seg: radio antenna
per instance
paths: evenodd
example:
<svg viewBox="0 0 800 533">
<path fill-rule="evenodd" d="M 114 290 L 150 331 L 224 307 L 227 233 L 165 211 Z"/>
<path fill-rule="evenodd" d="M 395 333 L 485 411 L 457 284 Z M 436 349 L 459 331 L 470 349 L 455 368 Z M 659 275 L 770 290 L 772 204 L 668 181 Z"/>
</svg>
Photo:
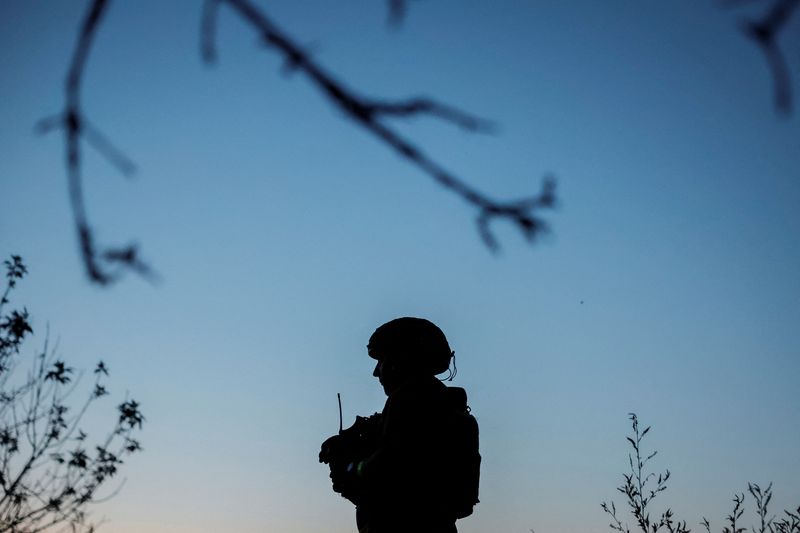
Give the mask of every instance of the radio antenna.
<svg viewBox="0 0 800 533">
<path fill-rule="evenodd" d="M 341 434 L 343 430 L 342 423 L 342 409 L 341 398 L 340 393 L 337 392 L 337 397 L 339 413 L 339 433 Z"/>
</svg>

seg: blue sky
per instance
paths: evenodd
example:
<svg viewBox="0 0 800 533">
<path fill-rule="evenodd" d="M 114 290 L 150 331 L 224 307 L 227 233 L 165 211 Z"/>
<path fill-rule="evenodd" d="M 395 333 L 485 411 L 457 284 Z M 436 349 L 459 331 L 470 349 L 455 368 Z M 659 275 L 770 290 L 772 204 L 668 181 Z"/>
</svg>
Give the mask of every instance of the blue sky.
<svg viewBox="0 0 800 533">
<path fill-rule="evenodd" d="M 800 502 L 800 398 L 796 386 L 800 363 L 800 252 L 800 134 L 797 117 L 778 118 L 771 107 L 771 81 L 762 56 L 735 28 L 742 11 L 726 11 L 710 2 L 429 0 L 412 3 L 402 27 L 390 30 L 383 1 L 258 3 L 334 73 L 368 95 L 392 97 L 426 94 L 499 122 L 497 135 L 472 135 L 423 117 L 397 125 L 450 169 L 488 194 L 507 199 L 536 192 L 545 173 L 557 175 L 560 206 L 548 218 L 554 231 L 532 247 L 502 221 L 495 226 L 503 248 L 496 257 L 486 250 L 474 229 L 474 211 L 402 161 L 331 107 L 299 75 L 281 74 L 281 60 L 228 10 L 219 19 L 219 64 L 206 68 L 198 55 L 199 2 L 113 2 L 89 64 L 85 85 L 85 111 L 139 166 L 130 181 L 88 150 L 85 182 L 89 213 L 103 243 L 135 239 L 163 279 L 156 287 L 133 277 L 109 289 L 93 288 L 82 274 L 67 202 L 61 138 L 32 134 L 35 121 L 60 109 L 61 85 L 84 2 L 3 2 L 0 6 L 0 252 L 24 255 L 31 271 L 15 300 L 32 311 L 39 345 L 48 324 L 64 356 L 86 369 L 101 357 L 111 366 L 113 393 L 139 398 L 147 418 L 143 453 L 129 461 L 123 492 L 97 510 L 109 533 L 162 533 L 227 531 L 340 532 L 354 531 L 353 508 L 330 490 L 326 469 L 315 461 L 319 443 L 337 429 L 336 392 L 342 392 L 346 420 L 381 409 L 383 396 L 363 347 L 376 326 L 399 315 L 425 316 L 441 326 L 456 351 L 459 371 L 455 384 L 466 387 L 482 429 L 482 502 L 458 530 L 554 533 L 605 529 L 600 501 L 616 496 L 626 458 L 627 412 L 638 412 L 658 453 L 655 466 L 673 471 L 673 482 L 660 499 L 693 526 L 705 515 L 718 526 L 747 481 L 774 482 L 776 511 Z M 783 38 L 798 73 L 798 21 Z"/>
</svg>

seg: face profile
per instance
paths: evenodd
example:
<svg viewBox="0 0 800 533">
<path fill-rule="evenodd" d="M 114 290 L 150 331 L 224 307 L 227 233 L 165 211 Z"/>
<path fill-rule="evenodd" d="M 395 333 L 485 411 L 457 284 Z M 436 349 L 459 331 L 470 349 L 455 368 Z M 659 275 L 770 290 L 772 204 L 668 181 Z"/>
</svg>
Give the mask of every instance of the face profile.
<svg viewBox="0 0 800 533">
<path fill-rule="evenodd" d="M 377 378 L 387 396 L 389 396 L 399 386 L 402 381 L 402 377 L 398 368 L 387 360 L 378 360 L 373 371 L 372 375 Z"/>
</svg>

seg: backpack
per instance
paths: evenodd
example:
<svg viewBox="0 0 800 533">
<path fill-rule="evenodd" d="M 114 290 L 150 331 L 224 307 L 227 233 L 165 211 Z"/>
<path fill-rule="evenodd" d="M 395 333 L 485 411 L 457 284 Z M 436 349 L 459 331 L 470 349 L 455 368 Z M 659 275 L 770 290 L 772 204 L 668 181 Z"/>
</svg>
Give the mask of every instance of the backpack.
<svg viewBox="0 0 800 533">
<path fill-rule="evenodd" d="M 481 457 L 479 453 L 479 429 L 477 421 L 470 411 L 467 401 L 466 391 L 459 387 L 446 387 L 448 401 L 453 410 L 453 415 L 450 421 L 450 432 L 452 436 L 450 442 L 452 446 L 451 453 L 452 461 L 450 468 L 452 475 L 452 483 L 449 492 L 448 504 L 457 519 L 464 518 L 472 514 L 474 506 L 478 503 L 480 470 Z"/>
</svg>

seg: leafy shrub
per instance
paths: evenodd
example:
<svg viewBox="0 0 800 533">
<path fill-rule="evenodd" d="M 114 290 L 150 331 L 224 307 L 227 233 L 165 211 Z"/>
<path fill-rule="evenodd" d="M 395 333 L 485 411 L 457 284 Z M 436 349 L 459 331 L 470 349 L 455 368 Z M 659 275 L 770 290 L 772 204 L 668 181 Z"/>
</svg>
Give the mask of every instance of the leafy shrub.
<svg viewBox="0 0 800 533">
<path fill-rule="evenodd" d="M 87 522 L 87 507 L 114 494 L 114 489 L 101 496 L 100 492 L 117 474 L 125 456 L 140 451 L 141 447 L 133 435 L 141 429 L 144 418 L 135 399 L 127 399 L 117 406 L 116 422 L 104 438 L 94 441 L 79 426 L 90 406 L 109 393 L 105 385 L 109 368 L 100 360 L 93 371 L 93 384 L 78 404 L 74 401 L 79 389 L 79 381 L 74 368 L 58 357 L 55 348 L 50 348 L 47 340 L 26 374 L 20 372 L 20 351 L 25 340 L 33 334 L 27 309 L 5 311 L 11 292 L 28 271 L 18 255 L 3 263 L 6 268 L 6 287 L 0 302 L 0 532 L 29 533 L 60 529 L 66 531 L 94 531 L 96 526 Z"/>
</svg>

